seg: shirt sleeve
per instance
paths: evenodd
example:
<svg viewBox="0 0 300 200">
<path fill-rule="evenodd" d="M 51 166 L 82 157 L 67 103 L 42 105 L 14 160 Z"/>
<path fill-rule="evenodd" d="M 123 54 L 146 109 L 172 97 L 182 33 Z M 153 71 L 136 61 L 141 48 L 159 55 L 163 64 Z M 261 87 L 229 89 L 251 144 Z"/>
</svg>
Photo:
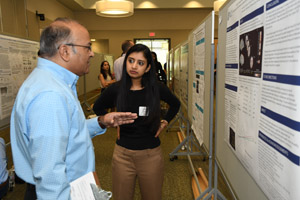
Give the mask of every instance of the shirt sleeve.
<svg viewBox="0 0 300 200">
<path fill-rule="evenodd" d="M 94 118 L 86 120 L 87 125 L 89 132 L 89 133 L 91 137 L 92 138 L 98 135 L 104 134 L 105 133 L 107 129 L 106 128 L 104 129 L 101 128 L 98 122 L 98 117 L 94 117 Z"/>
<path fill-rule="evenodd" d="M 169 108 L 165 116 L 164 117 L 165 120 L 169 122 L 173 119 L 178 112 L 180 107 L 180 102 L 177 97 L 173 94 L 167 86 L 162 83 L 159 82 L 160 94 L 161 99 L 169 105 Z"/>
<path fill-rule="evenodd" d="M 65 98 L 53 92 L 46 92 L 41 94 L 32 101 L 26 112 L 27 117 L 26 117 L 28 125 L 28 135 L 29 143 L 28 147 L 30 154 L 30 162 L 32 166 L 33 176 L 35 183 L 38 199 L 70 199 L 70 188 L 66 172 L 66 155 L 69 138 L 70 128 L 70 121 L 72 118 L 72 107 L 75 104 L 69 104 Z"/>
</svg>

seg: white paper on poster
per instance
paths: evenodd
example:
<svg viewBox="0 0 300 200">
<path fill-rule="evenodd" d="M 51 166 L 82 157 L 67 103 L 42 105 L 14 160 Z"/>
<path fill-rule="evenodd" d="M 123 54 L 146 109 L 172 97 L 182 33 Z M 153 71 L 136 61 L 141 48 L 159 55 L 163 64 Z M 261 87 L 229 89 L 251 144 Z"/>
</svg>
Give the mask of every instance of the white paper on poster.
<svg viewBox="0 0 300 200">
<path fill-rule="evenodd" d="M 204 92 L 205 84 L 204 80 L 205 71 L 204 73 L 205 53 L 205 23 L 203 23 L 192 33 L 194 34 L 193 43 L 194 54 L 193 59 L 193 88 L 192 107 L 193 105 L 192 112 L 193 119 L 192 124 L 193 124 L 192 128 L 200 144 L 204 143 L 203 142 L 204 120 Z"/>
<path fill-rule="evenodd" d="M 299 33 L 300 27 L 299 9 L 300 0 L 292 1 L 288 0 L 256 1 L 248 0 L 240 1 L 236 0 L 228 9 L 228 15 L 226 41 L 225 92 L 225 122 L 226 140 L 231 148 L 268 197 L 272 199 L 300 199 L 300 192 L 297 187 L 300 183 L 300 173 L 299 169 L 300 163 L 300 104 L 300 60 L 300 37 Z"/>
<path fill-rule="evenodd" d="M 31 41 L 8 36 L 0 35 L 0 72 L 0 99 L 0 119 L 6 118 L 10 116 L 14 101 L 18 91 L 21 85 L 36 65 L 37 61 L 37 52 L 39 47 L 39 43 Z"/>
</svg>

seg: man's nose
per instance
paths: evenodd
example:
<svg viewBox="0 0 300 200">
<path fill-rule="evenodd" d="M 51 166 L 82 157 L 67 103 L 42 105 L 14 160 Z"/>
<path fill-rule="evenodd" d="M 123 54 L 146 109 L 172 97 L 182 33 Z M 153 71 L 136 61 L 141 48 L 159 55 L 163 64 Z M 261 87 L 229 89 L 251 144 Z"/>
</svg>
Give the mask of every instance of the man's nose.
<svg viewBox="0 0 300 200">
<path fill-rule="evenodd" d="M 92 51 L 90 51 L 90 57 L 94 57 L 94 52 Z"/>
</svg>

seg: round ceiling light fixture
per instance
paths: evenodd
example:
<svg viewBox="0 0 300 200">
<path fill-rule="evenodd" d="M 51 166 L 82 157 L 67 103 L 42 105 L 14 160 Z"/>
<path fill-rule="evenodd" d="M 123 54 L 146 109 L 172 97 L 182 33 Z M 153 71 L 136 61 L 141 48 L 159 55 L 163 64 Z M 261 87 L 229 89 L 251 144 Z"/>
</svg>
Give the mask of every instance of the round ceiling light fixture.
<svg viewBox="0 0 300 200">
<path fill-rule="evenodd" d="M 121 17 L 127 17 L 133 15 L 134 11 L 134 6 L 133 2 L 125 0 L 102 0 L 96 2 L 96 14 L 103 17 L 116 17 L 114 18 Z"/>
</svg>

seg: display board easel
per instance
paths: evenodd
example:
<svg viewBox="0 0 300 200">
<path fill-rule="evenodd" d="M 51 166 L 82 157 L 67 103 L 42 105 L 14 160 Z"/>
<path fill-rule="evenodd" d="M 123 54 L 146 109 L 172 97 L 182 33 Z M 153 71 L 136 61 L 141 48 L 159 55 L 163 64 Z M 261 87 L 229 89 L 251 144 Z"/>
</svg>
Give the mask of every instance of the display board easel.
<svg viewBox="0 0 300 200">
<path fill-rule="evenodd" d="M 191 130 L 190 123 L 188 119 L 184 115 L 188 110 L 188 83 L 189 85 L 188 77 L 189 59 L 188 55 L 189 51 L 189 42 L 185 41 L 174 48 L 174 61 L 173 59 L 174 67 L 174 94 L 177 96 L 181 103 L 180 109 L 176 117 L 168 127 L 167 130 L 171 129 L 176 122 L 180 125 L 178 125 L 181 134 L 185 135 L 184 139 L 180 143 L 169 155 L 171 161 L 178 158 L 178 156 L 205 156 L 206 154 L 201 149 Z M 178 152 L 181 150 L 187 150 L 184 152 Z"/>
<path fill-rule="evenodd" d="M 187 137 L 184 141 L 183 140 L 169 156 L 179 155 L 183 155 L 187 156 L 193 175 L 194 181 L 196 182 L 197 188 L 200 194 L 196 199 L 198 200 L 203 199 L 226 199 L 222 193 L 218 189 L 218 173 L 219 165 L 216 159 L 215 154 L 217 145 L 213 146 L 213 142 L 214 136 L 213 137 L 214 97 L 214 56 L 215 52 L 214 37 L 214 25 L 215 21 L 214 16 L 214 12 L 207 16 L 200 25 L 193 30 L 189 37 L 189 41 L 191 49 L 189 55 L 193 55 L 189 59 L 190 66 L 189 67 L 189 79 L 190 81 L 188 91 L 188 120 L 183 117 L 180 118 L 188 125 L 186 129 Z M 204 144 L 204 147 L 208 147 L 209 169 L 208 186 L 206 190 L 201 190 L 197 175 L 192 162 L 191 155 L 199 155 L 199 152 L 192 152 L 191 147 L 196 144 L 193 139 L 195 134 L 197 138 L 200 145 Z M 182 146 L 186 146 L 187 152 L 178 152 Z M 213 172 L 213 163 L 215 166 L 215 171 Z M 213 173 L 215 174 L 215 177 L 213 181 Z M 192 122 L 192 127 L 190 127 L 190 122 Z M 192 128 L 194 133 L 190 130 Z M 232 192 L 229 184 L 228 186 Z M 188 140 L 191 143 L 187 143 Z"/>
</svg>

